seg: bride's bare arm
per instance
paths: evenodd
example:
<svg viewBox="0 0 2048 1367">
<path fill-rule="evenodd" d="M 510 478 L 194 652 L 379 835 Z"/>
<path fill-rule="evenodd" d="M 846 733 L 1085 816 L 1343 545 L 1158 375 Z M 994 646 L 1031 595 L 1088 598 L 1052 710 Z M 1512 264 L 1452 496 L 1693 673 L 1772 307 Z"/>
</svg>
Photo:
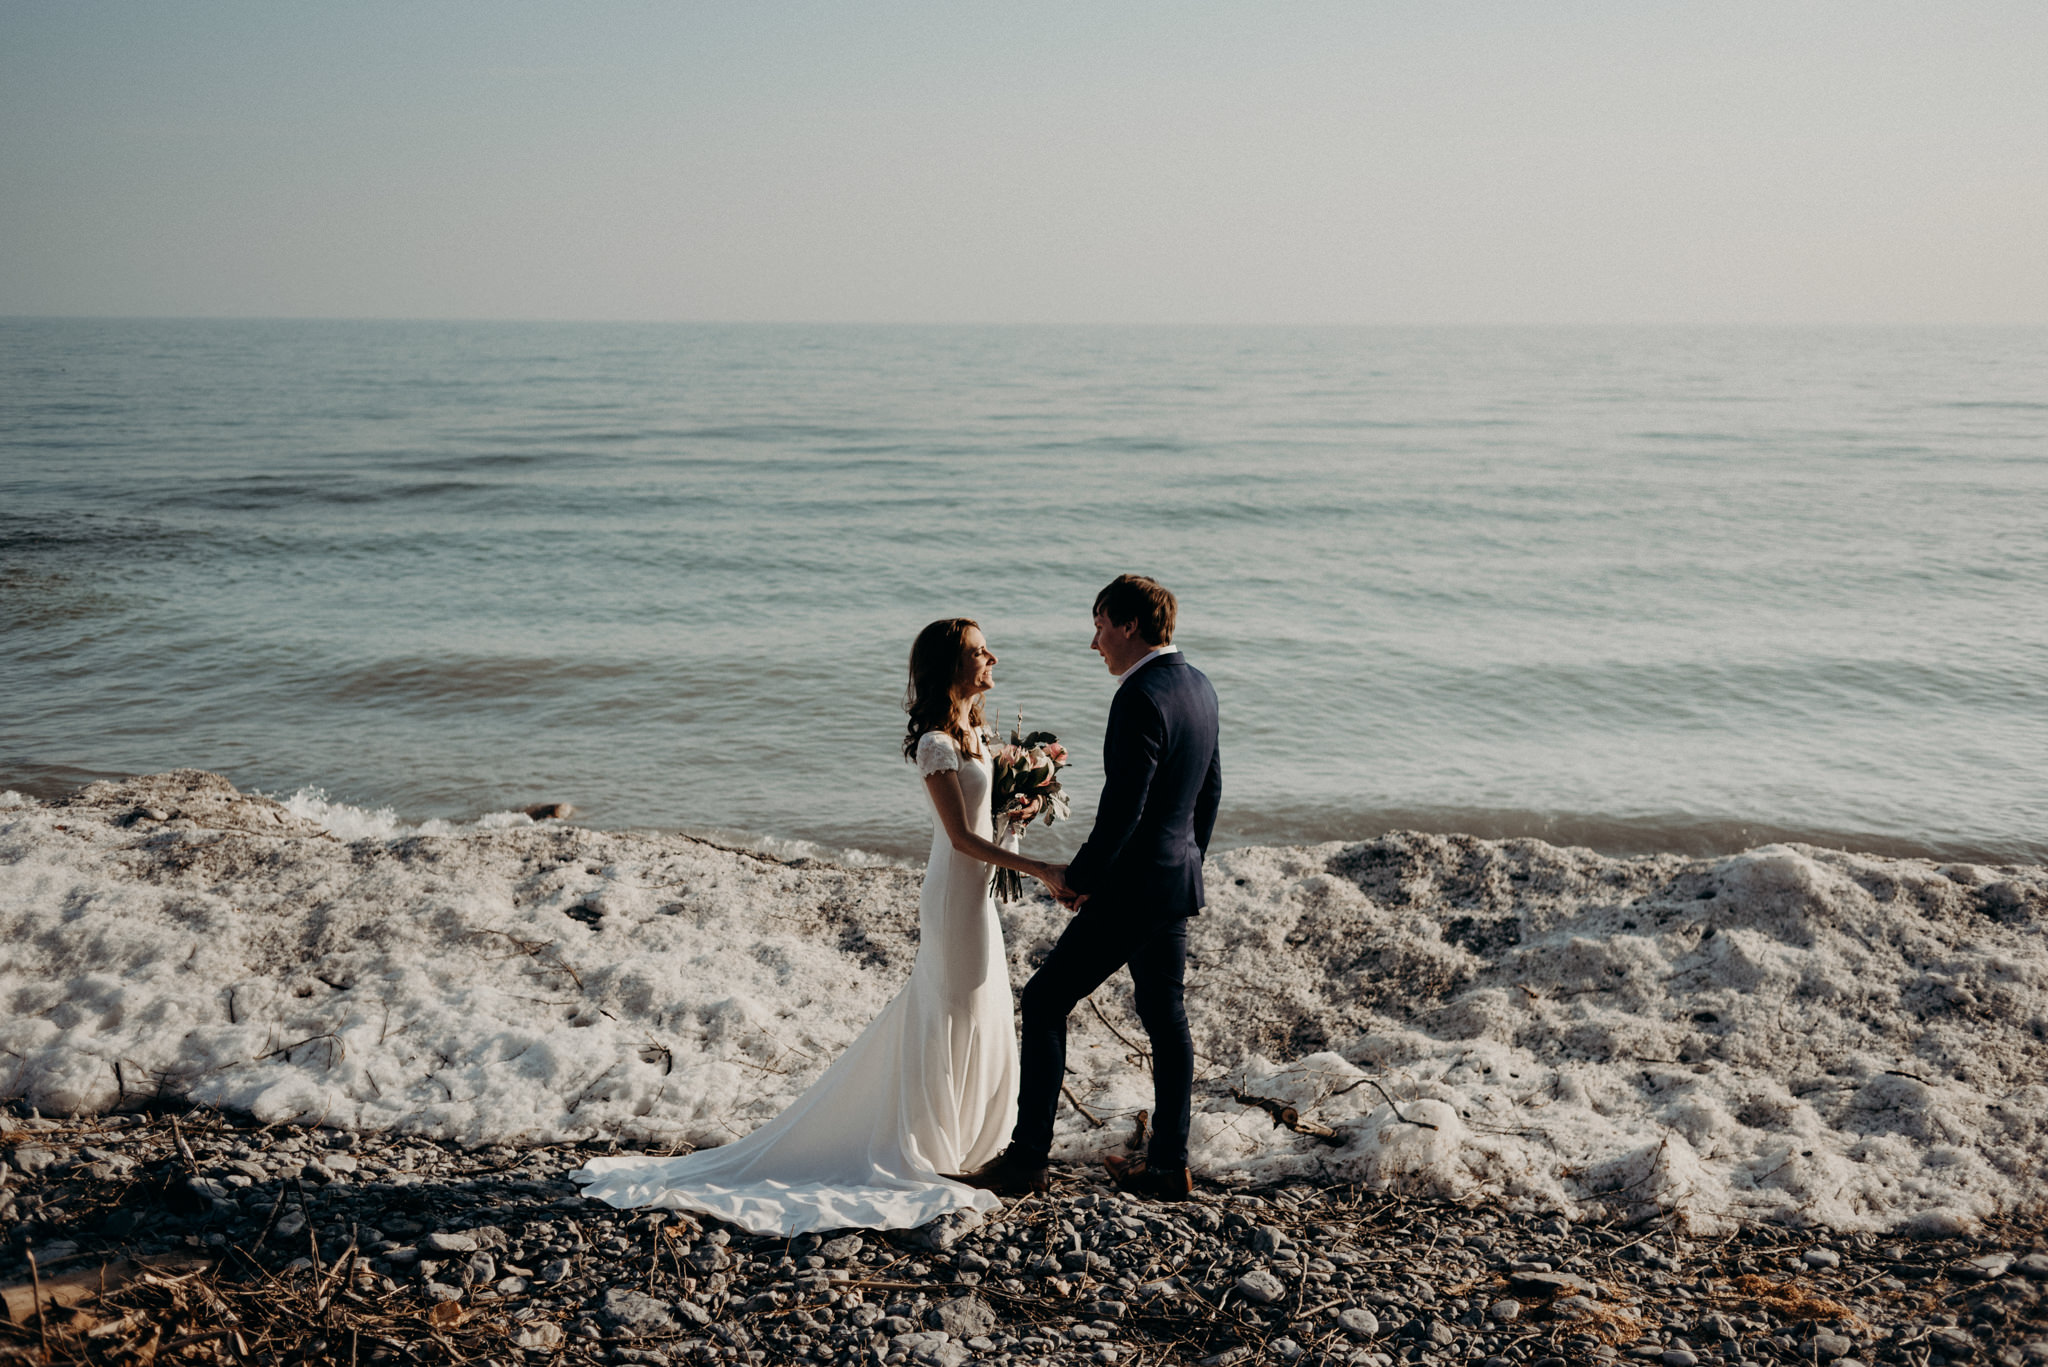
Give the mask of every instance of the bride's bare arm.
<svg viewBox="0 0 2048 1367">
<path fill-rule="evenodd" d="M 1011 851 L 975 833 L 968 815 L 966 801 L 956 770 L 942 770 L 926 776 L 925 781 L 929 795 L 954 850 L 978 861 L 1011 869 L 1039 880 L 1057 894 L 1061 889 L 1054 866 Z"/>
</svg>

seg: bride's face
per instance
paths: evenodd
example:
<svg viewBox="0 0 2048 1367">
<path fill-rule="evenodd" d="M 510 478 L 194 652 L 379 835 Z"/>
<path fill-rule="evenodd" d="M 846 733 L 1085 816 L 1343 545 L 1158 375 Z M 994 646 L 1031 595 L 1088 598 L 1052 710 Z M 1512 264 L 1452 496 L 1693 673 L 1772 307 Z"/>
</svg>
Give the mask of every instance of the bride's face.
<svg viewBox="0 0 2048 1367">
<path fill-rule="evenodd" d="M 962 661 L 961 666 L 961 681 L 958 687 L 959 695 L 965 697 L 985 693 L 994 685 L 993 670 L 999 659 L 988 646 L 982 632 L 977 628 L 968 628 L 961 638 Z"/>
</svg>

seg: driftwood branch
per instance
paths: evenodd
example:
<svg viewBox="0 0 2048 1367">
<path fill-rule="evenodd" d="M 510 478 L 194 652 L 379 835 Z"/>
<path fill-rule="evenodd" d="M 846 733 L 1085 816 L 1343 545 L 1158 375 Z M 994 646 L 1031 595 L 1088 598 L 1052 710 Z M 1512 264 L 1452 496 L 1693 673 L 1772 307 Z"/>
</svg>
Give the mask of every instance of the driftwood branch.
<svg viewBox="0 0 2048 1367">
<path fill-rule="evenodd" d="M 1092 996 L 1088 1000 L 1090 1007 L 1100 1022 L 1149 1067 L 1150 1061 L 1150 1054 L 1148 1050 L 1136 1044 L 1110 1021 Z"/>
<path fill-rule="evenodd" d="M 1363 1085 L 1370 1085 L 1384 1099 L 1398 1121 L 1425 1129 L 1438 1130 L 1438 1126 L 1432 1123 L 1412 1119 L 1402 1113 L 1397 1102 L 1376 1079 L 1366 1076 L 1331 1094 L 1333 1096 L 1342 1095 Z"/>
<path fill-rule="evenodd" d="M 1062 1083 L 1062 1093 L 1068 1101 L 1082 1116 L 1088 1120 L 1093 1128 L 1099 1128 L 1103 1126 L 1104 1122 L 1087 1108 L 1073 1093 L 1070 1086 Z"/>
<path fill-rule="evenodd" d="M 1347 1141 L 1334 1130 L 1315 1122 L 1303 1120 L 1294 1106 L 1278 1100 L 1250 1095 L 1233 1089 L 1231 1095 L 1239 1104 L 1260 1108 L 1271 1117 L 1276 1128 L 1284 1127 L 1294 1132 L 1309 1135 L 1330 1146 L 1340 1146 Z"/>
</svg>

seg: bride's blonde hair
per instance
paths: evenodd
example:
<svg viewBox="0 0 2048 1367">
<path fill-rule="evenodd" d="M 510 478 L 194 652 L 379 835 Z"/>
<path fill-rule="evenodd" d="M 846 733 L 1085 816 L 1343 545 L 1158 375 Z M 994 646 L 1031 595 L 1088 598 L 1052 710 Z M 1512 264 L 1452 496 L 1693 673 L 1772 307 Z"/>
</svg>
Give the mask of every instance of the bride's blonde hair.
<svg viewBox="0 0 2048 1367">
<path fill-rule="evenodd" d="M 927 732 L 938 731 L 949 736 L 964 753 L 978 749 L 955 719 L 954 687 L 969 676 L 969 657 L 963 643 L 966 630 L 978 628 L 978 621 L 966 618 L 936 620 L 921 631 L 912 646 L 909 661 L 909 679 L 903 705 L 909 717 L 903 748 L 906 759 L 914 759 L 919 739 Z M 986 720 L 980 695 L 974 698 L 968 720 L 976 737 L 986 731 Z"/>
</svg>

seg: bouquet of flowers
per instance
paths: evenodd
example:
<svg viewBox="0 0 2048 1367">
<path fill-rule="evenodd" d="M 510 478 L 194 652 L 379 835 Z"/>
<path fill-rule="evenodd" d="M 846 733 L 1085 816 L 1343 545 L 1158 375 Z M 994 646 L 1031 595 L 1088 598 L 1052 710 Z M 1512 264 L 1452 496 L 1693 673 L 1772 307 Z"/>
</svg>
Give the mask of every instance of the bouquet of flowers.
<svg viewBox="0 0 2048 1367">
<path fill-rule="evenodd" d="M 1021 717 L 1018 729 L 1013 730 L 1009 743 L 994 750 L 991 810 L 997 842 L 1012 850 L 1018 848 L 1024 828 L 1037 819 L 1048 825 L 1069 816 L 1071 806 L 1057 775 L 1069 762 L 1067 750 L 1052 733 L 1040 731 L 1021 734 Z M 997 867 L 992 871 L 991 892 L 1001 901 L 1014 902 L 1022 900 L 1022 876 L 1014 870 Z"/>
</svg>

